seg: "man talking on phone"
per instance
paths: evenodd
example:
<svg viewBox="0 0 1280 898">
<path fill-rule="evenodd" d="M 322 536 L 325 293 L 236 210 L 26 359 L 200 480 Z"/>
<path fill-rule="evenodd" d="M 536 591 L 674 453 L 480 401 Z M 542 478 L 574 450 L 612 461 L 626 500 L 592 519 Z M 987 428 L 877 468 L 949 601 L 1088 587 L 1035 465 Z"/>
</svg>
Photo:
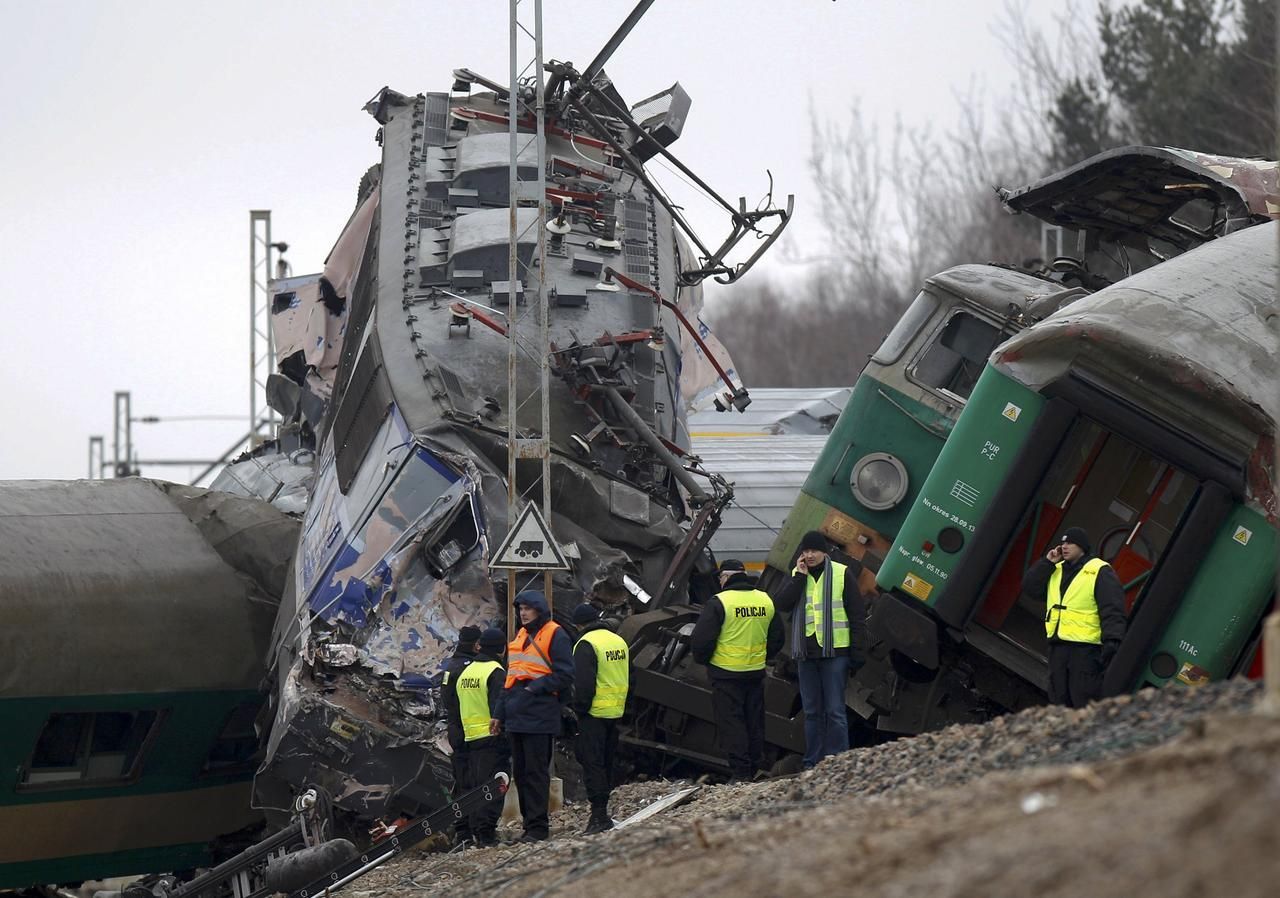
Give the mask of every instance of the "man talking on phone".
<svg viewBox="0 0 1280 898">
<path fill-rule="evenodd" d="M 1124 593 L 1114 569 L 1105 561 L 1092 555 L 1090 537 L 1081 527 L 1070 527 L 1044 557 L 1029 568 L 1024 578 L 1023 591 L 1030 596 L 1044 596 L 1046 600 L 1046 635 L 1048 640 L 1049 696 L 1051 703 L 1078 708 L 1101 696 L 1104 673 L 1122 641 L 1126 626 Z"/>
</svg>

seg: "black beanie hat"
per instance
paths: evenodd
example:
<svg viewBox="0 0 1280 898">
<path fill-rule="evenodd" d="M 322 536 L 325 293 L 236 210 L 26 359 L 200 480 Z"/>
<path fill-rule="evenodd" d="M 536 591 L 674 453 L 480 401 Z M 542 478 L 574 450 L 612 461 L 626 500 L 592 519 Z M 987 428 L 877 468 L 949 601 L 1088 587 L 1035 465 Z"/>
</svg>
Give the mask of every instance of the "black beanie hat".
<svg viewBox="0 0 1280 898">
<path fill-rule="evenodd" d="M 480 651 L 486 654 L 500 655 L 506 644 L 505 636 L 501 630 L 491 627 L 484 630 L 478 638 Z"/>
<path fill-rule="evenodd" d="M 1081 548 L 1084 552 L 1088 553 L 1091 549 L 1091 541 L 1087 533 L 1083 528 L 1077 527 L 1071 527 L 1066 529 L 1062 536 L 1061 541 L 1071 543 Z"/>
<path fill-rule="evenodd" d="M 479 627 L 471 625 L 466 625 L 459 630 L 458 637 L 458 645 L 468 647 L 474 646 L 481 636 L 481 631 Z"/>
<path fill-rule="evenodd" d="M 829 551 L 829 542 L 825 535 L 821 532 L 816 530 L 812 530 L 805 533 L 801 540 L 799 550 L 817 550 L 825 553 Z"/>
<path fill-rule="evenodd" d="M 600 618 L 600 611 L 588 603 L 583 603 L 576 606 L 572 613 L 572 623 L 576 626 L 581 626 L 596 621 Z"/>
<path fill-rule="evenodd" d="M 719 566 L 719 572 L 745 572 L 745 565 L 741 560 L 732 558 L 722 560 Z"/>
</svg>

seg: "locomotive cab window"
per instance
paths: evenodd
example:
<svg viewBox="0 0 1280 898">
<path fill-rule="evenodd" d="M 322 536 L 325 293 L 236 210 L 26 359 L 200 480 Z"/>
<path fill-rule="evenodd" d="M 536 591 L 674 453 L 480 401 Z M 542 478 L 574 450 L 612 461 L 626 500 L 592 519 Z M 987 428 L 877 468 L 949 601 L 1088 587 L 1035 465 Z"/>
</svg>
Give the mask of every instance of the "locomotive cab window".
<svg viewBox="0 0 1280 898">
<path fill-rule="evenodd" d="M 893 364 L 916 337 L 939 306 L 939 300 L 930 293 L 922 291 L 904 313 L 883 341 L 872 357 L 872 361 L 884 365 Z"/>
<path fill-rule="evenodd" d="M 957 311 L 949 319 L 936 338 L 925 350 L 908 372 L 911 378 L 922 385 L 962 400 L 967 399 L 983 369 L 991 352 L 1005 338 L 995 324 L 964 311 Z"/>
<path fill-rule="evenodd" d="M 31 787 L 52 785 L 95 784 L 131 780 L 138 775 L 145 750 L 159 718 L 157 710 L 133 711 L 54 713 L 48 719 L 38 738 L 29 762 L 23 769 L 19 785 Z"/>
</svg>

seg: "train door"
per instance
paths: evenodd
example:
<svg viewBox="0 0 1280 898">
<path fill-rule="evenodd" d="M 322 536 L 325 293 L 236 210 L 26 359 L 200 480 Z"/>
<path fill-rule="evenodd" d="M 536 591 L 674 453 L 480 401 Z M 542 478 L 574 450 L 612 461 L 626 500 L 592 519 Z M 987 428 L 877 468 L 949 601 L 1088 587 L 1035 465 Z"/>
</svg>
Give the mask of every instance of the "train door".
<svg viewBox="0 0 1280 898">
<path fill-rule="evenodd" d="M 1082 527 L 1093 540 L 1092 552 L 1112 564 L 1126 593 L 1126 612 L 1131 612 L 1140 599 L 1144 586 L 1170 547 L 1179 523 L 1195 498 L 1198 480 L 1115 432 L 1081 416 L 1076 419 L 1049 465 L 973 621 L 1008 644 L 1043 662 L 1047 656 L 1044 629 L 1045 597 L 1022 594 L 1021 583 L 1025 570 L 1048 551 L 1068 526 Z"/>
</svg>

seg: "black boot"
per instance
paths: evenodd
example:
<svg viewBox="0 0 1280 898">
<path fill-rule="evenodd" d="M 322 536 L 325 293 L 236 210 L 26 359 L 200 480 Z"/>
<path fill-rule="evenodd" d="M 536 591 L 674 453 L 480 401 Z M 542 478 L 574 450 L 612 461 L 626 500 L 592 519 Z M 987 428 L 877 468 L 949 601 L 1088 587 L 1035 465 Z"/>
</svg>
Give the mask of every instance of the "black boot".
<svg viewBox="0 0 1280 898">
<path fill-rule="evenodd" d="M 603 832 L 613 828 L 613 822 L 607 810 L 607 804 L 593 804 L 588 822 L 582 834 L 589 835 Z"/>
</svg>

